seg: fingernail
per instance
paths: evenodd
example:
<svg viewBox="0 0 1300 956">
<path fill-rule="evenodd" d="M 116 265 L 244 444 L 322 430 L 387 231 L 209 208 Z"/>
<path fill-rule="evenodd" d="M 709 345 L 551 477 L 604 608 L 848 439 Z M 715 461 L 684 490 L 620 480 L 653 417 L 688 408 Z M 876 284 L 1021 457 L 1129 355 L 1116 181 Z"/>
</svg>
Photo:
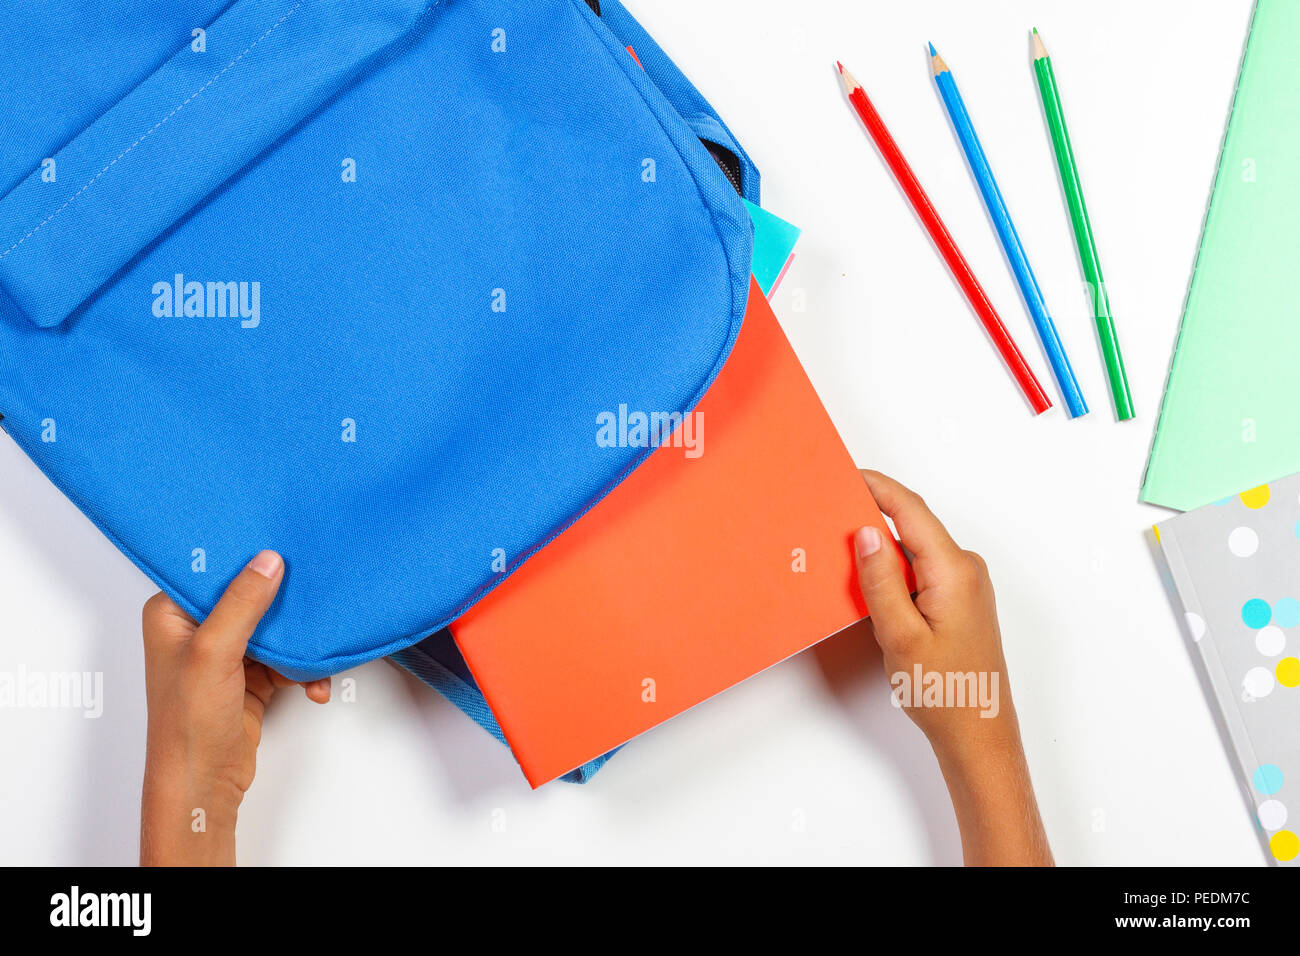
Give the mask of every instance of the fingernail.
<svg viewBox="0 0 1300 956">
<path fill-rule="evenodd" d="M 855 548 L 858 559 L 863 560 L 877 552 L 883 543 L 880 533 L 876 528 L 867 526 L 859 529 L 855 535 Z"/>
<path fill-rule="evenodd" d="M 283 567 L 282 558 L 275 551 L 265 550 L 259 553 L 247 566 L 268 579 L 273 579 L 279 574 Z"/>
</svg>

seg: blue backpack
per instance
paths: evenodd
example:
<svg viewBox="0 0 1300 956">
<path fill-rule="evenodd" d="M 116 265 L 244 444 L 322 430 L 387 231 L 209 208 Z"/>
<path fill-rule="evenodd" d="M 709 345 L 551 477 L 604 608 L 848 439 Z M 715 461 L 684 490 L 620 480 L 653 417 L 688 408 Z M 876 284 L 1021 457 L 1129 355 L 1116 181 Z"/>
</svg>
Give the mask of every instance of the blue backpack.
<svg viewBox="0 0 1300 956">
<path fill-rule="evenodd" d="M 652 449 L 598 444 L 598 415 L 619 406 L 689 412 L 727 359 L 747 302 L 752 236 L 742 197 L 758 202 L 758 174 L 720 119 L 618 2 L 586 0 L 49 0 L 39 6 L 0 0 L 0 358 L 0 424 L 47 476 L 139 567 L 190 614 L 202 620 L 239 569 L 264 546 L 285 555 L 287 578 L 247 653 L 295 679 L 310 680 L 426 642 L 397 660 L 436 685 L 425 658 L 455 677 L 458 655 L 442 629 L 613 489 Z M 487 726 L 495 726 L 476 688 L 452 699 Z"/>
</svg>

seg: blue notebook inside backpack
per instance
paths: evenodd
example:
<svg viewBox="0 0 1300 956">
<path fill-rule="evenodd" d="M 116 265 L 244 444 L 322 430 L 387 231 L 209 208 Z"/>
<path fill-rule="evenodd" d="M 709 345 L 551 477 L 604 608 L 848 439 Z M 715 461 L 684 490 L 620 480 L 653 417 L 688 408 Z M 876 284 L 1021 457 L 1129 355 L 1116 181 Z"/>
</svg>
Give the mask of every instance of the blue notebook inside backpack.
<svg viewBox="0 0 1300 956">
<path fill-rule="evenodd" d="M 584 0 L 174 0 L 50 1 L 36 18 L 13 0 L 0 0 L 0 125 L 0 424 L 49 477 L 154 581 L 200 620 L 251 555 L 269 546 L 286 556 L 287 579 L 248 652 L 294 679 L 313 679 L 404 648 L 440 629 L 591 507 L 652 450 L 601 447 L 596 417 L 617 406 L 684 413 L 695 405 L 727 357 L 746 307 L 752 238 L 738 189 L 757 201 L 757 174 L 716 116 L 616 3 L 598 13 Z M 632 42 L 646 69 L 624 51 Z"/>
</svg>

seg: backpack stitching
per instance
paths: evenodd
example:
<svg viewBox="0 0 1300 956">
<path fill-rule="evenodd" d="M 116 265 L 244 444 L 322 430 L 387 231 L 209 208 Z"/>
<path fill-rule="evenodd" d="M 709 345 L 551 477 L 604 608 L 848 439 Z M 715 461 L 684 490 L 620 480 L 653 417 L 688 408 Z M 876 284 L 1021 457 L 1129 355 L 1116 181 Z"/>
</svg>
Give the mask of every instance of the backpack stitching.
<svg viewBox="0 0 1300 956">
<path fill-rule="evenodd" d="M 188 97 L 120 153 L 66 201 L 0 255 L 0 261 L 4 258 L 58 215 L 101 178 L 115 165 L 142 142 L 166 123 L 184 107 L 207 89 L 244 58 L 252 49 L 273 32 L 302 6 L 305 0 L 298 0 L 291 9 L 202 86 Z"/>
</svg>

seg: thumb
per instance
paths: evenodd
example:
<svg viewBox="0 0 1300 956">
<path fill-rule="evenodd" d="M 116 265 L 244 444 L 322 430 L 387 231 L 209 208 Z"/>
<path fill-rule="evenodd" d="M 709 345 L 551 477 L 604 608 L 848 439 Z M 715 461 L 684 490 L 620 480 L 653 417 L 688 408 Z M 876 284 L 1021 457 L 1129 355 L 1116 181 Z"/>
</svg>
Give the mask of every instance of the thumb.
<svg viewBox="0 0 1300 956">
<path fill-rule="evenodd" d="M 854 534 L 854 550 L 857 567 L 859 585 L 878 639 L 882 644 L 903 640 L 928 626 L 912 600 L 901 565 L 898 551 L 890 537 L 889 541 L 878 528 L 866 525 Z"/>
<path fill-rule="evenodd" d="M 283 579 L 284 561 L 275 551 L 261 551 L 233 580 L 211 613 L 197 630 L 193 642 L 195 646 L 220 658 L 241 661 L 248 643 L 259 623 L 273 602 Z"/>
</svg>

